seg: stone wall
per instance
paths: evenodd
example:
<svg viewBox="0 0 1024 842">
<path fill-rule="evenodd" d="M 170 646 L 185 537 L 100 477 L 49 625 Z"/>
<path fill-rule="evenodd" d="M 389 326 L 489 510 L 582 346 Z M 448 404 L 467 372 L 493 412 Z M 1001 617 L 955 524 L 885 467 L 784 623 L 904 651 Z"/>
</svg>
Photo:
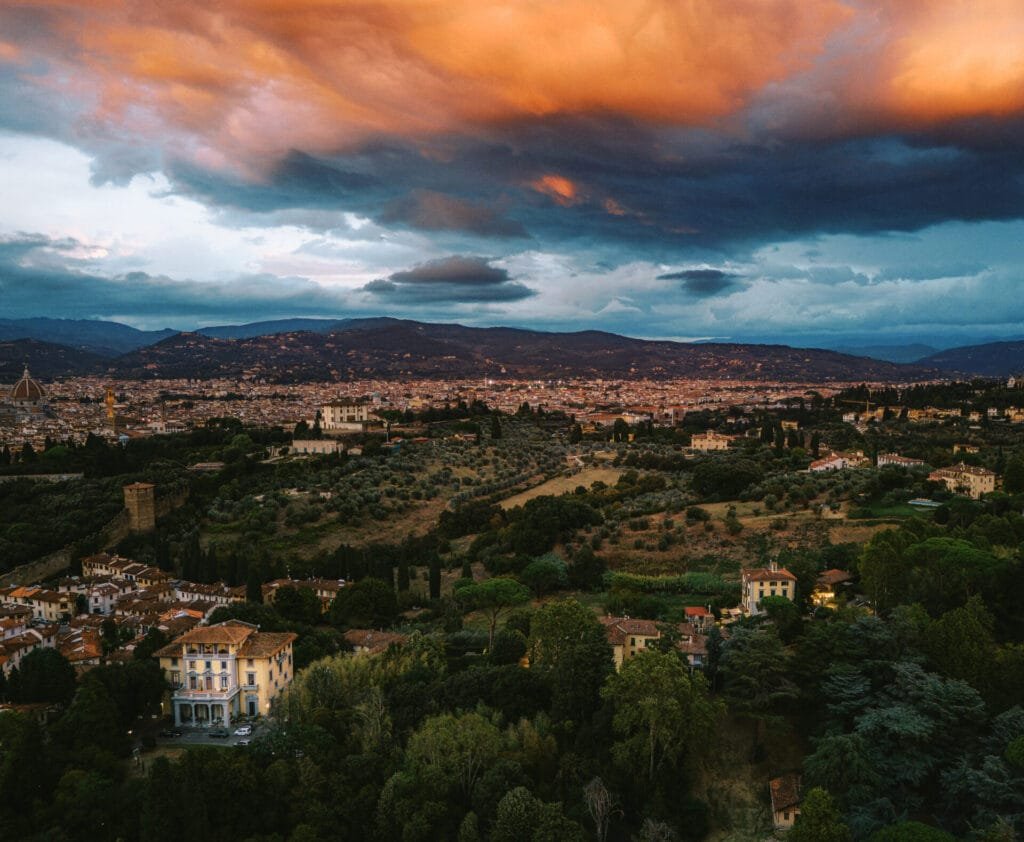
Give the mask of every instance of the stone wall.
<svg viewBox="0 0 1024 842">
<path fill-rule="evenodd" d="M 0 576 L 0 587 L 5 587 L 38 583 L 55 577 L 70 567 L 74 559 L 76 544 L 81 543 L 91 544 L 106 550 L 121 542 L 132 532 L 130 515 L 127 509 L 123 509 L 116 515 L 97 533 L 60 549 L 48 555 L 19 566 Z M 187 487 L 165 497 L 156 498 L 155 507 L 157 518 L 163 517 L 183 505 L 188 500 L 189 492 Z"/>
</svg>

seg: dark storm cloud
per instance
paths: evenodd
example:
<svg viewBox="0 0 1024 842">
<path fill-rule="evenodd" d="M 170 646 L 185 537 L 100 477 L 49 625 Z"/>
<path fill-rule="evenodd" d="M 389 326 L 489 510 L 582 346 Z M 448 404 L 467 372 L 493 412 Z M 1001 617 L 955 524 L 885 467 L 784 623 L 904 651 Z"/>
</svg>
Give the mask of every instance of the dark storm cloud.
<svg viewBox="0 0 1024 842">
<path fill-rule="evenodd" d="M 680 280 L 682 288 L 691 295 L 698 297 L 706 297 L 715 295 L 736 286 L 742 276 L 716 269 L 704 268 L 700 269 L 688 269 L 656 276 L 660 280 Z"/>
<path fill-rule="evenodd" d="M 432 231 L 450 230 L 488 237 L 508 238 L 527 237 L 527 232 L 521 223 L 502 217 L 491 208 L 434 191 L 418 189 L 389 203 L 379 217 L 380 222 L 386 224 L 405 223 L 417 229 Z"/>
<path fill-rule="evenodd" d="M 388 279 L 378 279 L 365 285 L 362 289 L 384 300 L 405 304 L 449 302 L 474 303 L 517 301 L 534 295 L 535 291 L 518 282 L 512 281 L 506 269 L 491 266 L 486 259 L 478 257 L 452 256 L 420 264 L 410 269 L 394 273 Z"/>
<path fill-rule="evenodd" d="M 964 130 L 916 135 L 830 139 L 773 138 L 763 144 L 738 144 L 703 130 L 658 131 L 630 121 L 591 118 L 535 120 L 502 127 L 502 136 L 449 136 L 420 141 L 415 147 L 398 139 L 370 144 L 352 153 L 328 159 L 293 153 L 261 182 L 248 182 L 181 164 L 170 168 L 175 187 L 210 204 L 263 212 L 288 208 L 334 208 L 424 230 L 503 238 L 529 233 L 543 247 L 595 248 L 630 259 L 640 247 L 651 261 L 727 253 L 779 238 L 828 233 L 869 234 L 892 231 L 913 231 L 941 222 L 1015 219 L 1024 215 L 1024 129 L 992 130 L 975 144 Z M 550 174 L 566 180 L 576 191 L 570 200 L 556 201 L 532 185 Z"/>
</svg>

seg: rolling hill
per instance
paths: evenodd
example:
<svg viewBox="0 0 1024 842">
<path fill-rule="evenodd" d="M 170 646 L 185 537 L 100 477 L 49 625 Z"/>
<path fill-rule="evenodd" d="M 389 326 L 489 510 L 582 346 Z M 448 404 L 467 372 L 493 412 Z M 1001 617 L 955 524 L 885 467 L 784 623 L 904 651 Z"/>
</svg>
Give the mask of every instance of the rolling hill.
<svg viewBox="0 0 1024 842">
<path fill-rule="evenodd" d="M 781 345 L 701 344 L 640 340 L 603 332 L 551 333 L 502 327 L 480 328 L 389 319 L 342 320 L 331 333 L 297 331 L 238 339 L 222 339 L 197 333 L 182 333 L 113 360 L 113 369 L 119 376 L 136 378 L 177 377 L 205 378 L 251 376 L 274 382 L 304 382 L 375 377 L 392 378 L 410 377 L 429 378 L 518 377 L 526 378 L 619 377 L 747 379 L 814 382 L 864 380 L 906 381 L 934 376 L 934 371 L 920 366 L 906 366 L 819 349 L 796 349 Z"/>
</svg>

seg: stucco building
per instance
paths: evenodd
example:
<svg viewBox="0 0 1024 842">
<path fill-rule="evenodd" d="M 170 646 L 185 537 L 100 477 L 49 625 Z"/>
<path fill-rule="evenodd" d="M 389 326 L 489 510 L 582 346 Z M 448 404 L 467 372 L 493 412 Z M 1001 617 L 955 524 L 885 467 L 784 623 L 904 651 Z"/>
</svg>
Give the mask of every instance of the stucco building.
<svg viewBox="0 0 1024 842">
<path fill-rule="evenodd" d="M 268 715 L 273 702 L 289 685 L 294 675 L 293 652 L 294 633 L 261 632 L 253 625 L 236 619 L 214 625 L 194 628 L 154 654 L 171 688 L 170 707 L 176 725 L 221 725 L 227 727 L 240 716 L 250 717 Z"/>
</svg>

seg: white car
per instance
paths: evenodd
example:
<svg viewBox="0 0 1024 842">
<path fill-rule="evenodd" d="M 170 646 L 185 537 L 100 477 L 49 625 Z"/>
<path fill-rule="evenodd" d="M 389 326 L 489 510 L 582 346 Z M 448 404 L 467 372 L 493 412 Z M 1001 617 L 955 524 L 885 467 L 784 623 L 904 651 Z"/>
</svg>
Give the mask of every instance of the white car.
<svg viewBox="0 0 1024 842">
<path fill-rule="evenodd" d="M 246 737 L 250 736 L 252 733 L 252 725 L 242 725 L 235 730 L 234 733 L 235 736 Z"/>
</svg>

